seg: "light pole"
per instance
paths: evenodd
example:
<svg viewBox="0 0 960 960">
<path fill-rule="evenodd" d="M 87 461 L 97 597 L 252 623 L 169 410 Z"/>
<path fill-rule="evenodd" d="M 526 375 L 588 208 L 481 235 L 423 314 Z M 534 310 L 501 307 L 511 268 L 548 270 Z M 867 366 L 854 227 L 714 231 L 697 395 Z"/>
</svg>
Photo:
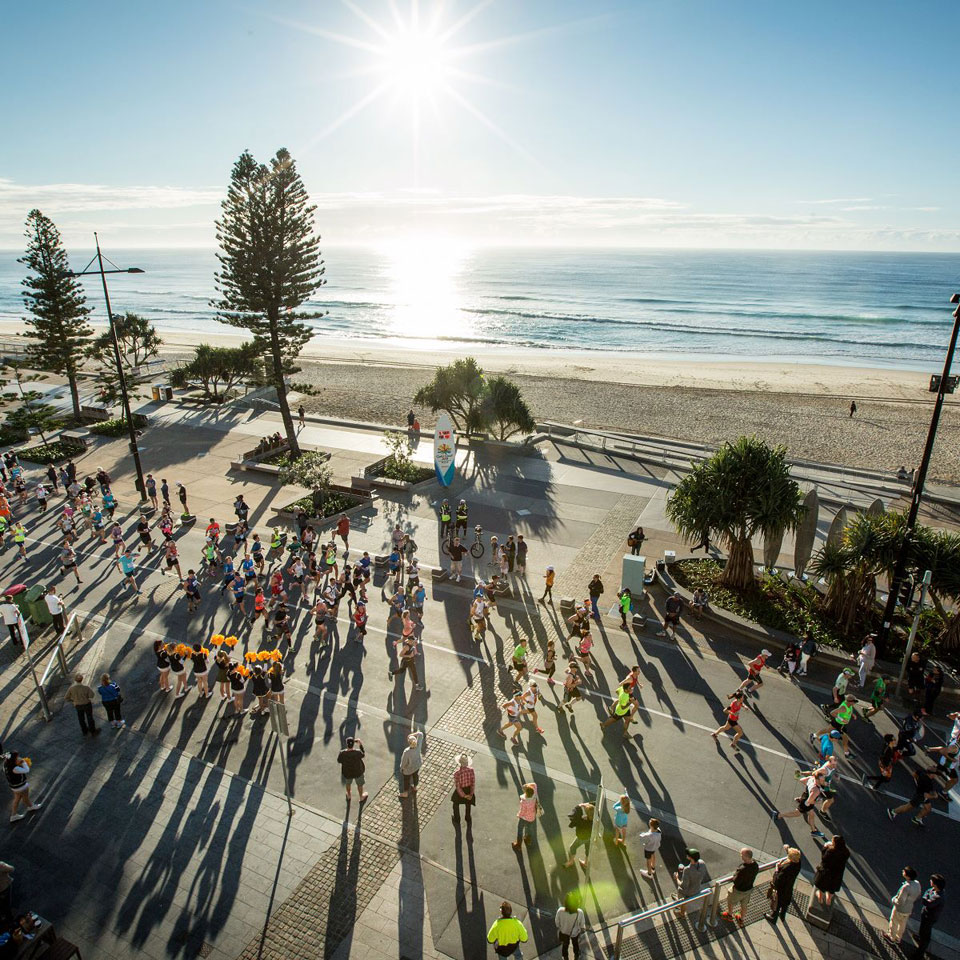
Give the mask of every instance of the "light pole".
<svg viewBox="0 0 960 960">
<path fill-rule="evenodd" d="M 935 440 L 945 394 L 953 392 L 957 381 L 950 374 L 952 360 L 960 330 L 960 294 L 954 294 L 950 300 L 951 304 L 958 305 L 953 313 L 954 323 L 942 373 L 937 384 L 937 377 L 931 378 L 931 392 L 936 387 L 936 398 L 923 454 L 915 478 L 906 526 L 889 585 L 888 597 L 878 638 L 880 642 L 878 646 L 883 650 L 887 644 L 895 612 L 898 595 L 904 576 L 913 533 L 915 528 L 926 476 Z"/>
<path fill-rule="evenodd" d="M 137 441 L 136 427 L 133 420 L 116 330 L 111 308 L 106 278 L 106 273 L 121 273 L 136 274 L 145 272 L 139 267 L 122 268 L 117 268 L 110 270 L 105 269 L 97 233 L 95 232 L 96 255 L 83 271 L 70 271 L 68 275 L 75 277 L 96 274 L 100 276 L 104 294 L 114 356 L 124 412 L 128 427 L 129 437 L 129 447 L 133 457 L 136 475 L 135 485 L 141 497 L 141 509 L 147 502 L 144 479 Z M 98 263 L 97 269 L 89 269 L 94 259 Z"/>
</svg>

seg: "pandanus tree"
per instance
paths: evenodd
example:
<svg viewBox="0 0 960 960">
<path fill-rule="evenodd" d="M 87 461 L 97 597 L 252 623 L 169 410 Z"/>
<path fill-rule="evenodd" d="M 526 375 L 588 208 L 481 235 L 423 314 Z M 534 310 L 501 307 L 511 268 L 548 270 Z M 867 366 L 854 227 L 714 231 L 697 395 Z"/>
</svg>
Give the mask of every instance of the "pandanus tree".
<svg viewBox="0 0 960 960">
<path fill-rule="evenodd" d="M 940 640 L 943 649 L 955 649 L 960 647 L 960 569 L 960 534 L 936 530 L 921 526 L 914 531 L 913 542 L 913 560 L 917 576 L 922 576 L 925 570 L 931 571 L 930 600 L 940 617 L 943 627 Z"/>
<path fill-rule="evenodd" d="M 705 537 L 720 542 L 727 550 L 728 556 L 721 578 L 723 584 L 737 590 L 750 590 L 756 586 L 752 540 L 757 536 L 770 543 L 797 527 L 804 513 L 803 498 L 799 486 L 790 476 L 785 447 L 770 447 L 760 437 L 740 437 L 735 443 L 726 443 L 710 458 L 698 464 L 676 487 L 667 502 L 667 515 L 679 532 L 688 539 L 699 541 Z"/>
</svg>

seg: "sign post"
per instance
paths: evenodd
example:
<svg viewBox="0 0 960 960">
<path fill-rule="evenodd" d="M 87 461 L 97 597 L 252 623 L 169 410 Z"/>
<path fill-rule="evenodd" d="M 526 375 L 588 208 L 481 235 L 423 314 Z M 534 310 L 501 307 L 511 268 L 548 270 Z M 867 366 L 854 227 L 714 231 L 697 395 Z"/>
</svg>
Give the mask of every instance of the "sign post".
<svg viewBox="0 0 960 960">
<path fill-rule="evenodd" d="M 451 484 L 455 471 L 456 436 L 449 414 L 441 413 L 437 419 L 434 437 L 434 457 L 435 469 L 438 480 L 442 486 L 447 487 Z"/>
<path fill-rule="evenodd" d="M 271 699 L 268 703 L 269 714 L 272 732 L 277 735 L 284 783 L 284 788 L 288 806 L 288 817 L 292 817 L 293 811 L 289 788 L 289 784 L 286 760 L 286 747 L 289 734 L 285 705 Z"/>
</svg>

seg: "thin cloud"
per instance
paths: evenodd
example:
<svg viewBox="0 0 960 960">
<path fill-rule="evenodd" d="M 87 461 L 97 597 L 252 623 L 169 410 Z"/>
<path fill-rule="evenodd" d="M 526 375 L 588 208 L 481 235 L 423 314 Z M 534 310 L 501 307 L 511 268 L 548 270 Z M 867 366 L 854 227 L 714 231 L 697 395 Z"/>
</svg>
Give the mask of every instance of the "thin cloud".
<svg viewBox="0 0 960 960">
<path fill-rule="evenodd" d="M 874 198 L 835 198 L 807 200 L 798 200 L 794 203 L 803 204 L 823 205 L 838 204 L 856 204 L 871 203 Z"/>
<path fill-rule="evenodd" d="M 216 204 L 224 196 L 221 188 L 186 188 L 170 186 L 112 186 L 108 185 L 67 183 L 35 185 L 19 184 L 9 179 L 0 178 L 0 215 L 16 212 L 17 216 L 24 216 L 30 207 L 40 207 L 53 213 L 101 210 L 167 209 Z"/>
</svg>

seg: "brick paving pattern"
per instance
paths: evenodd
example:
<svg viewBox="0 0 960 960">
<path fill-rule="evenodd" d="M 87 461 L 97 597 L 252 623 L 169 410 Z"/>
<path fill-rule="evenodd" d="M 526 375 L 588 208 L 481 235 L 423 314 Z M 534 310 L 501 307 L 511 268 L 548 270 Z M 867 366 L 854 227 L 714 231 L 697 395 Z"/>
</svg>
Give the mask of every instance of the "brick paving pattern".
<svg viewBox="0 0 960 960">
<path fill-rule="evenodd" d="M 624 494 L 617 501 L 580 550 L 571 564 L 559 574 L 553 592 L 558 602 L 560 597 L 566 596 L 585 597 L 587 585 L 595 573 L 603 573 L 609 565 L 611 556 L 627 551 L 626 538 L 633 529 L 648 499 Z"/>
<path fill-rule="evenodd" d="M 452 790 L 452 772 L 459 749 L 439 739 L 428 739 L 423 751 L 424 760 L 417 792 L 401 804 L 397 798 L 395 781 L 389 780 L 362 812 L 356 829 L 345 827 L 339 842 L 324 853 L 286 901 L 271 917 L 264 931 L 247 945 L 238 960 L 313 960 L 331 957 L 352 931 L 356 920 L 365 910 L 399 862 L 403 851 L 418 852 L 420 825 L 431 818 Z"/>
</svg>

